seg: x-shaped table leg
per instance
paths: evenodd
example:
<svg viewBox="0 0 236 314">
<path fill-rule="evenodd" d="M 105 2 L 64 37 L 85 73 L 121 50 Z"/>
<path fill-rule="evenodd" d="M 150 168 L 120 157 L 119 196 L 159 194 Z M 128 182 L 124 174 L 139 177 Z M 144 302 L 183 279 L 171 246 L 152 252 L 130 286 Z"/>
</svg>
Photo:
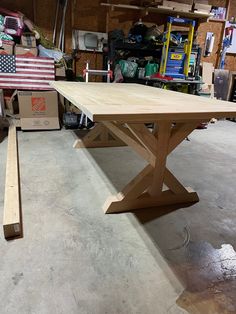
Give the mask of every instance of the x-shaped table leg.
<svg viewBox="0 0 236 314">
<path fill-rule="evenodd" d="M 94 128 L 89 131 L 87 135 L 86 135 L 81 139 L 77 139 L 74 144 L 73 147 L 78 149 L 81 148 L 87 148 L 108 147 L 117 147 L 127 145 L 123 142 L 113 134 L 101 123 L 97 123 L 94 127 Z"/>
<path fill-rule="evenodd" d="M 114 196 L 109 197 L 104 204 L 104 209 L 105 213 L 123 212 L 140 208 L 144 208 L 181 203 L 192 203 L 199 200 L 197 193 L 190 188 L 184 187 L 170 171 L 166 167 L 167 156 L 203 121 L 196 120 L 189 122 L 183 122 L 174 124 L 170 121 L 160 121 L 156 122 L 156 126 L 152 134 L 143 123 L 126 123 L 122 125 L 115 122 L 102 122 L 106 127 L 125 143 L 130 146 L 149 163 L 121 192 Z M 165 185 L 168 189 L 164 190 Z"/>
</svg>

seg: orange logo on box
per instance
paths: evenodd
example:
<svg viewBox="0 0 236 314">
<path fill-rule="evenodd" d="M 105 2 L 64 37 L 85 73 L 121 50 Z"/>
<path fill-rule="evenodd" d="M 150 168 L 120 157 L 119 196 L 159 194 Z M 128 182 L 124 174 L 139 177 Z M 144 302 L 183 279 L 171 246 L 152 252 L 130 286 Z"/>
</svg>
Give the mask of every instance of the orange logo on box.
<svg viewBox="0 0 236 314">
<path fill-rule="evenodd" d="M 46 111 L 46 105 L 45 98 L 43 97 L 33 97 L 31 98 L 32 106 L 32 111 L 37 112 L 41 112 Z"/>
</svg>

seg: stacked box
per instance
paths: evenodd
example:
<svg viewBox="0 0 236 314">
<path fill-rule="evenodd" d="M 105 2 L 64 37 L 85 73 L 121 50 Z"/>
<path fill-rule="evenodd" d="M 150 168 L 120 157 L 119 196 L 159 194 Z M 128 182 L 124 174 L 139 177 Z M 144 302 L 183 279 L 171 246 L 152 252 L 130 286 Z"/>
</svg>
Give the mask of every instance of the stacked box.
<svg viewBox="0 0 236 314">
<path fill-rule="evenodd" d="M 14 42 L 12 41 L 2 40 L 2 46 L 0 50 L 0 54 L 6 54 L 11 55 L 13 54 Z"/>
</svg>

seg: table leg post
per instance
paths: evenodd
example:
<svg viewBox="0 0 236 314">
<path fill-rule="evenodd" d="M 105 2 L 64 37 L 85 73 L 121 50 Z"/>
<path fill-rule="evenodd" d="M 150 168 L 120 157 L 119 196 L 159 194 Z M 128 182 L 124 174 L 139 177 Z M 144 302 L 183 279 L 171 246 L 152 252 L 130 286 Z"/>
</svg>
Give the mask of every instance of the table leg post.
<svg viewBox="0 0 236 314">
<path fill-rule="evenodd" d="M 166 122 L 163 121 L 158 123 L 158 132 L 157 153 L 156 160 L 153 177 L 153 181 L 151 186 L 149 190 L 150 195 L 155 196 L 159 196 L 162 192 L 164 179 L 166 163 L 168 152 L 169 142 L 171 133 L 172 123 L 168 121 Z"/>
</svg>

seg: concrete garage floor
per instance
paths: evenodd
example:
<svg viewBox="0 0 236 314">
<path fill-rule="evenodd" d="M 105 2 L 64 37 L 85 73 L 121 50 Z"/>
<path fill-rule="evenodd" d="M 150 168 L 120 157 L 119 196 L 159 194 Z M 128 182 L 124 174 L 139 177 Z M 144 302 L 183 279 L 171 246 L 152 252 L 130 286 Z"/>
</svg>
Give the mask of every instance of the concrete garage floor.
<svg viewBox="0 0 236 314">
<path fill-rule="evenodd" d="M 200 202 L 188 208 L 166 208 L 145 210 L 115 215 L 104 215 L 101 208 L 107 196 L 119 189 L 142 169 L 144 162 L 128 148 L 116 148 L 81 150 L 71 149 L 76 135 L 71 131 L 31 132 L 19 132 L 19 141 L 24 237 L 13 241 L 5 241 L 2 232 L 0 240 L 0 314 L 119 314 L 177 314 L 184 313 L 215 314 L 236 313 L 236 207 L 236 124 L 228 121 L 223 121 L 209 126 L 208 130 L 196 130 L 190 137 L 190 142 L 184 141 L 169 158 L 168 163 L 173 172 L 187 185 L 199 192 Z M 2 216 L 3 204 L 7 137 L 0 144 L 0 208 Z"/>
</svg>

